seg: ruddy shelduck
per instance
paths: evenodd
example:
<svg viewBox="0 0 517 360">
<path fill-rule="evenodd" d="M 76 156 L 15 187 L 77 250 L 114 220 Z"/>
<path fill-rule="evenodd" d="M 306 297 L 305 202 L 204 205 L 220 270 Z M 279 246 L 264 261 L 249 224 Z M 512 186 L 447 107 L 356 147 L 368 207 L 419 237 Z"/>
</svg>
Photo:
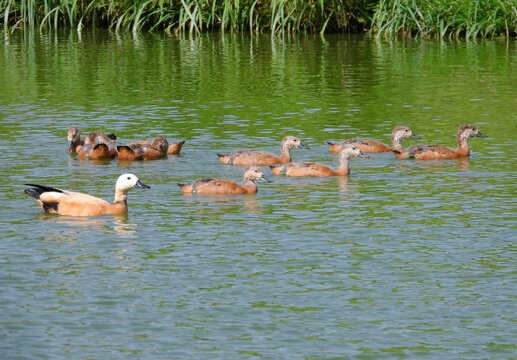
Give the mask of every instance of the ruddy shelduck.
<svg viewBox="0 0 517 360">
<path fill-rule="evenodd" d="M 110 159 L 114 158 L 118 155 L 115 143 L 116 141 L 116 136 L 113 134 L 106 135 L 101 131 L 94 131 L 87 135 L 84 140 L 84 143 L 78 152 L 78 158 L 83 160 L 84 159 Z"/>
<path fill-rule="evenodd" d="M 391 143 L 391 147 L 388 146 L 378 141 L 362 139 L 348 139 L 337 143 L 329 141 L 327 143 L 331 152 L 338 152 L 340 149 L 340 145 L 347 144 L 353 144 L 357 146 L 363 153 L 379 153 L 388 152 L 394 150 L 402 150 L 401 140 L 409 138 L 420 139 L 420 136 L 414 134 L 410 128 L 406 126 L 397 126 L 392 130 Z"/>
<path fill-rule="evenodd" d="M 119 160 L 153 160 L 165 157 L 169 154 L 178 155 L 181 149 L 181 148 L 185 141 L 170 144 L 164 136 L 159 136 L 150 141 L 139 141 L 130 143 L 127 145 L 117 147 L 118 155 Z"/>
<path fill-rule="evenodd" d="M 81 137 L 79 129 L 77 127 L 73 127 L 69 129 L 68 134 L 68 152 L 73 153 L 78 153 L 84 144 L 85 137 Z"/>
<path fill-rule="evenodd" d="M 228 195 L 249 194 L 256 193 L 258 189 L 254 181 L 259 181 L 270 182 L 270 180 L 264 177 L 262 169 L 257 166 L 247 166 L 244 171 L 242 181 L 240 184 L 230 179 L 224 179 L 202 178 L 186 184 L 178 184 L 181 188 L 184 194 L 222 195 Z"/>
<path fill-rule="evenodd" d="M 255 150 L 238 150 L 228 154 L 218 154 L 221 163 L 236 165 L 263 165 L 284 164 L 291 161 L 290 150 L 294 148 L 299 148 L 308 149 L 308 147 L 304 145 L 298 137 L 292 136 L 285 136 L 281 142 L 281 156 L 276 156 L 267 152 Z"/>
<path fill-rule="evenodd" d="M 283 175 L 297 177 L 318 177 L 341 176 L 347 176 L 350 172 L 349 161 L 352 156 L 362 157 L 366 157 L 358 147 L 354 144 L 343 144 L 338 154 L 338 166 L 336 170 L 333 169 L 327 165 L 315 162 L 292 162 L 281 165 L 271 165 L 270 167 L 274 175 Z"/>
<path fill-rule="evenodd" d="M 410 157 L 422 160 L 447 159 L 455 159 L 463 157 L 468 157 L 470 154 L 470 150 L 468 144 L 468 139 L 475 137 L 479 137 L 486 138 L 487 136 L 479 131 L 477 127 L 473 125 L 467 124 L 459 127 L 456 137 L 458 145 L 456 149 L 451 149 L 451 148 L 439 145 L 420 145 L 412 146 L 406 149 L 398 150 L 393 151 L 398 158 L 403 158 Z"/>
<path fill-rule="evenodd" d="M 34 198 L 43 210 L 47 213 L 72 216 L 95 216 L 109 214 L 119 214 L 126 213 L 128 209 L 127 202 L 127 193 L 133 188 L 138 188 L 149 189 L 150 187 L 144 184 L 133 174 L 123 174 L 118 177 L 115 189 L 115 196 L 113 204 L 99 198 L 89 195 L 81 193 L 68 191 L 41 185 L 27 184 L 30 188 L 25 189 L 25 193 Z"/>
</svg>

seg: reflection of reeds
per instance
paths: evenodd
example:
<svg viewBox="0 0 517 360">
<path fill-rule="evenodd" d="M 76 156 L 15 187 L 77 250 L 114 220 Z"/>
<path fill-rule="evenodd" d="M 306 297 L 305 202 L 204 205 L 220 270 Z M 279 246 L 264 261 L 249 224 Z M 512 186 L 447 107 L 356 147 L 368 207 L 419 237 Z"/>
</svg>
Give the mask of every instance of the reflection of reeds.
<svg viewBox="0 0 517 360">
<path fill-rule="evenodd" d="M 448 0 L 380 0 L 378 8 L 373 18 L 372 27 L 379 35 L 393 34 L 402 35 L 412 35 L 428 37 L 458 37 L 463 36 L 467 38 L 486 37 L 501 35 L 508 35 L 517 33 L 517 7 L 513 1 L 501 0 L 476 0 L 472 1 Z"/>
</svg>

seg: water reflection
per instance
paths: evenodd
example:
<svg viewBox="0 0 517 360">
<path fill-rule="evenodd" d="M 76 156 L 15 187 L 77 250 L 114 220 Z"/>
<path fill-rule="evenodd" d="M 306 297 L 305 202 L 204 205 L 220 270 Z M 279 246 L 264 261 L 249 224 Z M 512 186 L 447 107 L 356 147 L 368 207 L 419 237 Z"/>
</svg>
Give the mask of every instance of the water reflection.
<svg viewBox="0 0 517 360">
<path fill-rule="evenodd" d="M 262 205 L 257 199 L 257 194 L 235 195 L 209 195 L 183 194 L 182 199 L 185 205 L 197 210 L 192 213 L 203 215 L 211 214 L 215 212 L 220 213 L 237 213 L 258 214 L 262 214 Z M 217 207 L 212 206 L 217 204 Z"/>
<path fill-rule="evenodd" d="M 108 230 L 113 229 L 116 235 L 125 238 L 132 238 L 137 236 L 136 223 L 129 222 L 127 214 L 110 215 L 95 217 L 76 217 L 42 213 L 40 213 L 37 218 L 40 220 L 49 221 L 58 224 L 67 226 L 69 228 L 64 228 L 62 236 L 67 239 L 73 239 L 69 236 L 79 234 L 85 231 L 99 232 L 105 232 Z"/>
</svg>

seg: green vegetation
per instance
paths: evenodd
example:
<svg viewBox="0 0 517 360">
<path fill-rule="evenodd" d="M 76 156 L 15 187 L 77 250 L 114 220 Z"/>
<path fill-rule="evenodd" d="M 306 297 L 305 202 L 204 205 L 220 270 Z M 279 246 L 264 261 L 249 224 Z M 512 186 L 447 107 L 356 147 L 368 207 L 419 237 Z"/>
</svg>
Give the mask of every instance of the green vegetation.
<svg viewBox="0 0 517 360">
<path fill-rule="evenodd" d="M 370 30 L 379 35 L 443 36 L 475 38 L 504 35 L 508 37 L 517 34 L 517 0 L 477 0 L 473 1 L 455 0 L 0 0 L 0 19 L 5 32 L 39 26 L 42 30 L 55 29 L 64 25 L 81 30 L 84 26 L 102 26 L 114 29 L 138 31 L 142 30 L 191 33 L 216 30 L 229 31 L 245 31 L 278 33 L 289 32 L 356 32 Z"/>
<path fill-rule="evenodd" d="M 456 0 L 381 0 L 372 21 L 372 27 L 378 35 L 406 34 L 429 37 L 458 37 L 463 36 L 467 38 L 490 37 L 501 35 L 509 36 L 517 34 L 517 0 L 476 0 L 472 1 Z"/>
</svg>

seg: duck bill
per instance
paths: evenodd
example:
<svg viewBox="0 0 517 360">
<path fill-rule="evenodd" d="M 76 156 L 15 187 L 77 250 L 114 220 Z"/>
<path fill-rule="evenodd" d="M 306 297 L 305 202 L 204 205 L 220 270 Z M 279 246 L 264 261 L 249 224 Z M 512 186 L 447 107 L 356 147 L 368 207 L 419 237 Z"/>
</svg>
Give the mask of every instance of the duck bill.
<svg viewBox="0 0 517 360">
<path fill-rule="evenodd" d="M 150 186 L 146 185 L 139 180 L 138 180 L 134 186 L 135 188 L 150 189 Z"/>
<path fill-rule="evenodd" d="M 478 132 L 478 135 L 477 133 L 476 137 L 487 138 L 488 136 L 480 132 Z"/>
<path fill-rule="evenodd" d="M 307 146 L 302 143 L 301 143 L 296 147 L 304 149 L 309 149 L 311 148 Z"/>
<path fill-rule="evenodd" d="M 72 145 L 73 147 L 72 142 L 72 140 L 69 140 L 68 142 L 68 146 L 67 150 L 69 153 L 72 149 Z"/>
<path fill-rule="evenodd" d="M 273 181 L 269 179 L 262 175 L 258 180 L 261 181 L 268 183 L 270 183 Z"/>
<path fill-rule="evenodd" d="M 365 158 L 369 158 L 371 157 L 367 155 L 362 152 L 360 152 L 357 156 L 358 157 Z"/>
<path fill-rule="evenodd" d="M 413 134 L 409 137 L 415 139 L 419 139 L 422 137 L 414 134 Z"/>
</svg>

